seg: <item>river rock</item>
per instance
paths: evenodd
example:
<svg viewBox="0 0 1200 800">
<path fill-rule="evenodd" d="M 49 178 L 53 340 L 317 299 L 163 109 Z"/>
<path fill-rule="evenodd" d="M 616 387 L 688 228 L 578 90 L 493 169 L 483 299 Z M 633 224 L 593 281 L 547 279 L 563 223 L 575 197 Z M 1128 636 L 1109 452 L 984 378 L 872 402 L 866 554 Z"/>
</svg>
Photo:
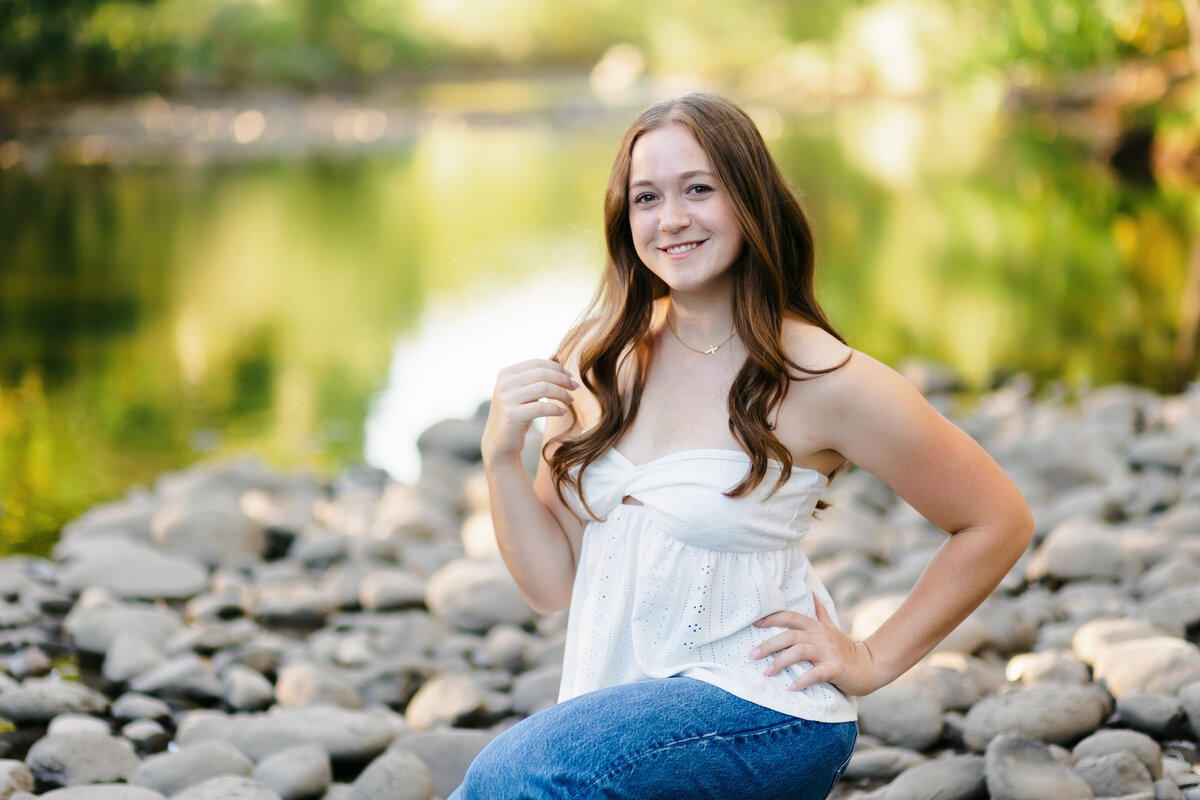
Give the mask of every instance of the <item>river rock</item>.
<svg viewBox="0 0 1200 800">
<path fill-rule="evenodd" d="M 988 800 L 988 793 L 984 775 L 984 758 L 980 756 L 964 755 L 934 759 L 905 770 L 883 791 L 882 800 L 928 800 L 933 797 L 942 800 Z"/>
<path fill-rule="evenodd" d="M 162 794 L 145 788 L 131 786 L 124 784 L 108 784 L 63 788 L 54 790 L 40 796 L 39 800 L 166 800 Z"/>
<path fill-rule="evenodd" d="M 211 568 L 219 565 L 228 560 L 235 560 L 247 557 L 260 558 L 265 554 L 267 542 L 265 529 L 234 507 L 208 503 L 177 502 L 164 504 L 156 513 L 152 522 L 152 534 L 159 547 L 170 553 L 184 555 Z"/>
<path fill-rule="evenodd" d="M 434 794 L 445 798 L 460 785 L 470 764 L 488 743 L 494 738 L 494 734 L 485 731 L 454 728 L 445 728 L 427 731 L 402 734 L 389 748 L 393 750 L 405 750 L 418 756 L 429 769 L 434 783 Z"/>
<path fill-rule="evenodd" d="M 259 672 L 241 664 L 233 664 L 224 671 L 221 681 L 222 698 L 230 708 L 240 711 L 254 711 L 263 709 L 269 706 L 275 698 L 275 691 L 270 681 Z"/>
<path fill-rule="evenodd" d="M 151 696 L 134 692 L 127 692 L 116 699 L 113 703 L 111 713 L 116 720 L 126 720 L 147 719 L 162 721 L 170 719 L 172 713 L 170 708 L 164 701 Z"/>
<path fill-rule="evenodd" d="M 354 782 L 348 796 L 349 800 L 432 800 L 434 789 L 432 773 L 420 757 L 409 751 L 400 749 L 389 749 L 371 763 Z"/>
<path fill-rule="evenodd" d="M 363 711 L 325 706 L 275 707 L 265 714 L 255 716 L 247 720 L 238 735 L 238 746 L 249 755 L 260 758 L 264 744 L 282 740 L 290 744 L 313 743 L 320 745 L 330 756 L 334 763 L 365 763 L 382 753 L 397 735 L 397 728 L 390 712 L 384 709 L 376 708 Z"/>
<path fill-rule="evenodd" d="M 1006 677 L 1011 681 L 1019 681 L 1027 685 L 1050 682 L 1088 684 L 1091 680 L 1089 666 L 1066 650 L 1051 650 L 1032 653 L 1021 653 L 1009 660 L 1006 669 Z"/>
<path fill-rule="evenodd" d="M 906 770 L 926 762 L 927 758 L 919 752 L 908 748 L 884 746 L 870 746 L 868 747 L 856 747 L 844 774 L 844 779 L 848 781 L 865 780 L 889 780 Z"/>
<path fill-rule="evenodd" d="M 1029 561 L 1026 575 L 1029 580 L 1055 579 L 1064 581 L 1099 578 L 1117 580 L 1132 578 L 1140 571 L 1122 549 L 1119 538 L 1110 528 L 1091 519 L 1076 517 L 1062 521 L 1052 529 Z"/>
<path fill-rule="evenodd" d="M 500 622 L 522 626 L 532 621 L 533 613 L 503 563 L 499 561 L 478 561 L 459 559 L 442 566 L 429 579 L 426 585 L 426 604 L 435 617 L 455 627 L 468 631 L 483 632 Z"/>
<path fill-rule="evenodd" d="M 1187 717 L 1193 736 L 1200 740 L 1200 681 L 1183 687 L 1178 694 L 1180 704 Z"/>
<path fill-rule="evenodd" d="M 918 750 L 925 750 L 937 742 L 941 736 L 943 725 L 943 709 L 938 702 L 910 688 L 891 685 L 882 688 L 859 699 L 859 724 L 862 732 L 875 737 L 888 745 L 901 745 Z"/>
<path fill-rule="evenodd" d="M 425 580 L 404 570 L 396 569 L 375 569 L 363 576 L 360 586 L 359 601 L 364 609 L 371 611 L 386 611 L 422 607 L 425 601 Z"/>
<path fill-rule="evenodd" d="M 115 782 L 128 779 L 141 762 L 129 741 L 112 737 L 106 733 L 52 733 L 39 740 L 30 748 L 25 761 L 35 778 L 42 784 L 58 786 L 73 786 L 83 784 Z"/>
<path fill-rule="evenodd" d="M 243 607 L 247 615 L 267 625 L 312 628 L 321 626 L 328 615 L 334 612 L 339 606 L 337 598 L 303 577 L 290 580 L 256 586 L 245 591 L 243 597 Z"/>
<path fill-rule="evenodd" d="M 1174 693 L 1187 684 L 1200 680 L 1200 647 L 1182 639 L 1162 636 L 1154 638 L 1134 640 L 1115 644 L 1103 650 L 1095 662 L 1093 672 L 1094 680 L 1102 682 L 1113 696 L 1118 698 L 1128 690 L 1137 689 Z"/>
<path fill-rule="evenodd" d="M 299 800 L 321 796 L 332 783 L 332 767 L 328 754 L 318 745 L 306 745 L 276 752 L 260 761 L 252 772 L 251 777 L 270 788 L 284 800 Z"/>
<path fill-rule="evenodd" d="M 1093 757 L 1079 758 L 1074 767 L 1075 772 L 1086 780 L 1098 797 L 1116 797 L 1143 792 L 1153 793 L 1153 780 L 1145 764 L 1134 754 L 1122 751 Z"/>
<path fill-rule="evenodd" d="M 128 686 L 134 691 L 150 695 L 208 702 L 219 700 L 221 696 L 221 686 L 210 663 L 191 653 L 172 658 L 131 680 Z"/>
<path fill-rule="evenodd" d="M 1120 752 L 1129 752 L 1136 756 L 1146 767 L 1151 778 L 1155 780 L 1162 777 L 1162 750 L 1158 743 L 1147 735 L 1134 731 L 1114 729 L 1107 729 L 1098 731 L 1079 742 L 1072 751 L 1074 759 L 1092 758 Z"/>
<path fill-rule="evenodd" d="M 312 663 L 302 662 L 288 665 L 281 670 L 275 686 L 275 696 L 281 706 L 339 706 L 347 708 L 361 708 L 362 701 L 358 693 L 348 681 L 330 670 Z"/>
<path fill-rule="evenodd" d="M 514 712 L 525 715 L 530 715 L 557 703 L 562 677 L 562 661 L 560 658 L 556 663 L 540 667 L 536 667 L 518 675 L 512 682 L 512 707 Z"/>
<path fill-rule="evenodd" d="M 196 709 L 180 713 L 176 723 L 176 745 L 181 748 L 204 741 L 216 741 L 236 746 L 245 719 L 239 716 L 233 716 L 217 710 L 209 709 Z"/>
<path fill-rule="evenodd" d="M 1109 647 L 1122 642 L 1160 637 L 1164 634 L 1162 630 L 1143 620 L 1127 618 L 1114 618 L 1112 619 L 1095 619 L 1087 622 L 1077 628 L 1072 638 L 1072 649 L 1078 658 L 1093 667 L 1103 651 Z"/>
<path fill-rule="evenodd" d="M 437 676 L 424 684 L 414 695 L 407 708 L 405 715 L 410 725 L 417 730 L 425 730 L 439 724 L 453 725 L 469 723 L 480 718 L 486 709 L 484 693 L 472 678 L 461 674 L 448 674 Z"/>
<path fill-rule="evenodd" d="M 108 724 L 103 720 L 91 715 L 74 713 L 60 714 L 52 720 L 46 730 L 46 735 L 63 734 L 76 734 L 107 735 L 111 732 Z"/>
<path fill-rule="evenodd" d="M 159 753 L 167 749 L 171 741 L 171 737 L 160 722 L 149 719 L 137 719 L 125 725 L 120 731 L 121 735 L 131 743 L 139 754 L 143 756 Z"/>
<path fill-rule="evenodd" d="M 1147 734 L 1157 739 L 1163 739 L 1176 734 L 1183 724 L 1185 717 L 1180 701 L 1173 695 L 1162 692 L 1133 689 L 1125 692 L 1116 700 L 1116 709 L 1122 720 L 1133 729 Z"/>
<path fill-rule="evenodd" d="M 1108 712 L 1107 702 L 1102 692 L 1092 686 L 1047 683 L 1013 690 L 984 698 L 966 713 L 963 732 L 965 744 L 972 749 L 983 752 L 990 740 L 1003 733 L 1019 734 L 1050 743 L 1067 742 L 1096 730 Z"/>
<path fill-rule="evenodd" d="M 37 678 L 25 681 L 18 687 L 0 693 L 0 716 L 18 725 L 46 722 L 61 714 L 69 713 L 97 714 L 106 712 L 110 703 L 103 694 L 79 684 L 62 680 Z"/>
<path fill-rule="evenodd" d="M 118 603 L 99 592 L 88 591 L 64 619 L 64 627 L 75 646 L 89 654 L 105 655 L 119 635 L 137 634 L 159 647 L 164 647 L 169 638 L 183 628 L 183 622 L 177 614 L 165 609 L 139 603 Z"/>
<path fill-rule="evenodd" d="M 224 775 L 208 779 L 173 796 L 170 800 L 282 800 L 278 794 L 262 783 L 245 776 L 235 775 Z"/>
<path fill-rule="evenodd" d="M 176 751 L 151 757 L 143 762 L 128 779 L 131 785 L 147 787 L 168 796 L 172 796 L 214 777 L 227 775 L 248 776 L 254 767 L 251 761 L 231 744 L 210 740 L 181 747 Z"/>
<path fill-rule="evenodd" d="M 35 787 L 33 775 L 28 766 L 20 761 L 8 759 L 0 760 L 0 800 L 6 800 L 13 794 L 17 792 L 33 792 Z"/>
<path fill-rule="evenodd" d="M 935 652 L 928 656 L 896 680 L 893 685 L 907 687 L 937 701 L 943 708 L 965 711 L 985 696 L 998 692 L 1005 683 L 1005 676 L 992 665 L 978 658 L 959 653 L 947 652 Z"/>
<path fill-rule="evenodd" d="M 1086 780 L 1077 774 L 1068 766 L 1057 761 L 1044 743 L 1027 737 L 1013 734 L 1002 734 L 991 740 L 986 749 L 986 787 L 991 800 L 1084 800 L 1096 795 Z"/>
<path fill-rule="evenodd" d="M 140 632 L 129 632 L 118 634 L 106 652 L 102 668 L 102 676 L 112 684 L 126 684 L 141 675 L 163 666 L 167 660 L 161 646 Z"/>
<path fill-rule="evenodd" d="M 1191 584 L 1167 589 L 1148 599 L 1140 608 L 1139 615 L 1167 633 L 1181 637 L 1200 624 L 1200 584 Z"/>
<path fill-rule="evenodd" d="M 147 546 L 132 544 L 114 543 L 99 551 L 89 553 L 66 564 L 59 571 L 59 586 L 65 591 L 77 594 L 89 588 L 100 587 L 119 597 L 136 600 L 183 600 L 203 591 L 207 585 L 208 571 L 201 563 L 187 556 L 163 554 Z"/>
</svg>

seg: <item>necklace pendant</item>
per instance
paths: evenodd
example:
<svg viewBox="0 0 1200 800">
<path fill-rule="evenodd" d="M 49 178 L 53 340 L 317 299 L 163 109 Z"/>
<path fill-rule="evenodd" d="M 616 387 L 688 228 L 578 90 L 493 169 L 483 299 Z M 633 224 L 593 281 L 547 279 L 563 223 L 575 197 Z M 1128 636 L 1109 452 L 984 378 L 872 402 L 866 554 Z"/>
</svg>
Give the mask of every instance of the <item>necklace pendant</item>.
<svg viewBox="0 0 1200 800">
<path fill-rule="evenodd" d="M 716 353 L 719 348 L 719 345 L 713 345 L 703 351 L 704 355 L 705 354 L 711 355 Z"/>
</svg>

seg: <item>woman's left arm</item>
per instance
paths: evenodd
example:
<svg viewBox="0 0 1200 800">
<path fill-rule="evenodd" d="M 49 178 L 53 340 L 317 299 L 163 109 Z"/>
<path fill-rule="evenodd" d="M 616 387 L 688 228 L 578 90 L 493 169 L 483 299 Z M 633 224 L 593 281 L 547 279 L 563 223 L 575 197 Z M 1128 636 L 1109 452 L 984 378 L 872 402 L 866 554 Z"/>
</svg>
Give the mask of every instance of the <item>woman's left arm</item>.
<svg viewBox="0 0 1200 800">
<path fill-rule="evenodd" d="M 778 611 L 757 622 L 761 627 L 784 626 L 790 629 L 771 638 L 749 655 L 754 659 L 776 652 L 768 675 L 805 659 L 814 665 L 792 687 L 798 689 L 827 680 L 849 695 L 865 695 L 893 681 L 926 655 L 994 590 L 1030 543 L 1033 529 L 1032 515 L 1018 489 L 983 448 L 934 409 L 900 374 L 857 351 L 843 367 L 814 381 L 811 394 L 827 424 L 829 447 L 880 479 L 931 522 L 951 535 L 934 556 L 901 607 L 863 642 L 855 642 L 835 627 L 819 605 L 817 620 L 791 611 Z"/>
</svg>

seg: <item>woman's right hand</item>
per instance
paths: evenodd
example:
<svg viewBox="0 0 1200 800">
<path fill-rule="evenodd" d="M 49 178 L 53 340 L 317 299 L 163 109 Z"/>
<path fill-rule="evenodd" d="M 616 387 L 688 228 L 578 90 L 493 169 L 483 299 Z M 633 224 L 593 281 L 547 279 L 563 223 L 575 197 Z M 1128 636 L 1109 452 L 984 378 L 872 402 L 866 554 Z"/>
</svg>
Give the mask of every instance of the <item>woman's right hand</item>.
<svg viewBox="0 0 1200 800">
<path fill-rule="evenodd" d="M 538 417 L 559 416 L 568 413 L 566 406 L 574 402 L 570 391 L 580 387 L 573 377 L 559 362 L 548 359 L 533 359 L 506 368 L 499 371 L 481 444 L 485 465 L 520 459 L 526 435 L 533 420 Z"/>
</svg>

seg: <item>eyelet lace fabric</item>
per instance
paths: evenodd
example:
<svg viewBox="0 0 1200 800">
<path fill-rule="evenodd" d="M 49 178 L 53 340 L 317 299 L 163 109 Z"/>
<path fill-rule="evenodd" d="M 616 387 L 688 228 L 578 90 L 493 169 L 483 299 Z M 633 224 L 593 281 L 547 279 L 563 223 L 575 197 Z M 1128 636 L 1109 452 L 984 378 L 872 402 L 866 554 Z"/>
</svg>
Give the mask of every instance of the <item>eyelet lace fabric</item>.
<svg viewBox="0 0 1200 800">
<path fill-rule="evenodd" d="M 560 701 L 595 690 L 642 679 L 682 675 L 703 680 L 747 700 L 789 715 L 825 722 L 842 722 L 856 719 L 856 703 L 826 682 L 795 693 L 786 687 L 812 666 L 804 661 L 768 678 L 762 674 L 771 659 L 749 660 L 746 653 L 784 628 L 756 628 L 751 623 L 772 612 L 787 609 L 815 617 L 814 595 L 836 619 L 831 597 L 814 573 L 800 544 L 827 479 L 815 470 L 798 467 L 780 490 L 768 497 L 782 466 L 772 461 L 766 477 L 752 493 L 736 499 L 723 494 L 743 478 L 750 460 L 741 450 L 687 449 L 637 466 L 613 448 L 585 470 L 582 489 L 598 519 L 591 520 L 576 495 L 567 494 L 572 507 L 587 522 L 570 607 Z"/>
</svg>

